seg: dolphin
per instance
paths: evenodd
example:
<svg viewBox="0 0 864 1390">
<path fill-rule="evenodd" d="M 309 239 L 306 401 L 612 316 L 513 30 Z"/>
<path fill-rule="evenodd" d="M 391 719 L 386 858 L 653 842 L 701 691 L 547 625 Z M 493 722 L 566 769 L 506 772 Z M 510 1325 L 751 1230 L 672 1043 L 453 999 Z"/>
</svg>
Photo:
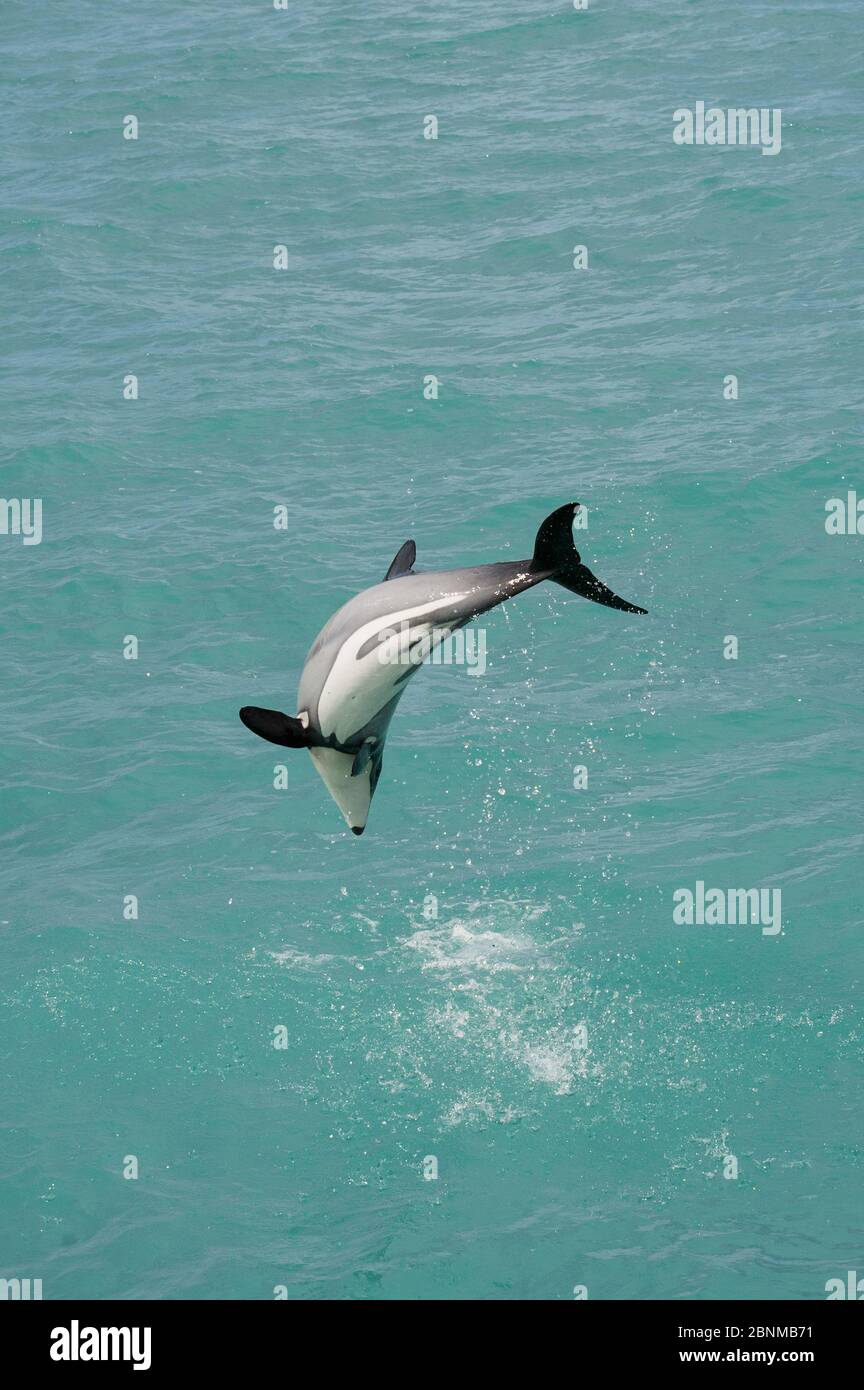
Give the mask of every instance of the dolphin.
<svg viewBox="0 0 864 1390">
<path fill-rule="evenodd" d="M 573 542 L 572 523 L 580 503 L 567 503 L 550 514 L 538 528 L 532 558 L 429 573 L 414 573 L 416 549 L 413 539 L 403 543 L 382 581 L 356 595 L 331 617 L 309 650 L 300 679 L 297 716 L 247 705 L 238 712 L 243 724 L 260 737 L 280 746 L 308 749 L 317 770 L 355 836 L 363 834 L 381 771 L 383 752 L 389 725 L 409 680 L 430 651 L 471 620 L 547 579 L 593 602 L 629 613 L 643 614 L 647 611 L 618 597 L 584 566 Z"/>
</svg>

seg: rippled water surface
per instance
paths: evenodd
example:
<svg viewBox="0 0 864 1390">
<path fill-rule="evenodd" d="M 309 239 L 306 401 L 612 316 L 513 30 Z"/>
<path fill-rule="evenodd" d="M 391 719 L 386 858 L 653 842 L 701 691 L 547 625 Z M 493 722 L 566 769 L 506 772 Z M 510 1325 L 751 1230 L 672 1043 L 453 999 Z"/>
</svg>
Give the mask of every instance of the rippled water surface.
<svg viewBox="0 0 864 1390">
<path fill-rule="evenodd" d="M 595 3 L 579 14 L 565 0 L 377 1 L 361 7 L 252 3 L 44 6 L 7 2 L 1 476 L 6 498 L 43 498 L 43 543 L 1 535 L 2 644 L 0 1276 L 42 1277 L 45 1297 L 271 1298 L 278 1284 L 294 1299 L 569 1299 L 580 1284 L 596 1299 L 812 1298 L 862 1262 L 861 537 L 825 534 L 825 500 L 864 486 L 861 452 L 862 13 L 857 2 Z M 304 652 L 331 612 L 382 574 L 408 535 L 427 570 L 530 555 L 538 521 L 571 497 L 589 508 L 579 547 L 591 569 L 650 616 L 617 614 L 544 584 L 488 617 L 486 674 L 444 666 L 419 673 L 394 720 L 367 835 L 350 836 L 307 757 L 254 740 L 235 714 L 247 702 L 292 711 Z M 674 145 L 672 111 L 698 102 L 782 109 L 782 152 Z M 673 923 L 673 892 L 697 884 L 782 889 L 782 931 Z"/>
</svg>

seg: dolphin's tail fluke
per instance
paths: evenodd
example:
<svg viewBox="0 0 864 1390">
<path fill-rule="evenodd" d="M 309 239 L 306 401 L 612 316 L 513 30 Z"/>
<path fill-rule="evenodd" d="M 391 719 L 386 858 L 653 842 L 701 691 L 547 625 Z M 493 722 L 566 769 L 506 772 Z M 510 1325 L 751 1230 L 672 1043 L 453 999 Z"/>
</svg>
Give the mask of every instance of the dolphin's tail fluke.
<svg viewBox="0 0 864 1390">
<path fill-rule="evenodd" d="M 530 567 L 533 572 L 545 572 L 545 576 L 572 592 L 603 605 L 627 612 L 643 614 L 647 611 L 618 597 L 583 565 L 573 540 L 572 523 L 580 503 L 569 503 L 557 509 L 544 520 L 538 531 Z"/>
</svg>

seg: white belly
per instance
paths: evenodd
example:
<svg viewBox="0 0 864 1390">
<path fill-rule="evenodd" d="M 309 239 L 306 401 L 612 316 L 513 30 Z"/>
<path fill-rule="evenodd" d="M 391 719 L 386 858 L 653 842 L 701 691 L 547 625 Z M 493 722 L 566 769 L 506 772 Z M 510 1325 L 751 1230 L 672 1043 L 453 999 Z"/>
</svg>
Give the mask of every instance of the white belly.
<svg viewBox="0 0 864 1390">
<path fill-rule="evenodd" d="M 349 827 L 360 829 L 365 827 L 372 797 L 370 784 L 371 762 L 355 777 L 350 776 L 355 756 L 326 748 L 310 748 L 309 752 L 315 767 L 342 813 Z"/>
<path fill-rule="evenodd" d="M 340 648 L 320 693 L 318 703 L 318 723 L 324 737 L 334 734 L 338 741 L 344 743 L 367 724 L 393 697 L 411 664 L 387 658 L 385 643 L 377 640 L 362 658 L 357 655 L 366 643 L 389 632 L 398 633 L 398 643 L 389 644 L 391 657 L 394 645 L 401 645 L 402 649 L 424 638 L 431 643 L 430 650 L 450 633 L 446 627 L 434 628 L 424 617 L 442 606 L 442 600 L 438 598 L 426 604 L 394 612 L 375 619 L 355 630 Z M 446 596 L 455 603 L 466 597 L 465 593 Z M 408 623 L 408 633 L 402 637 L 402 626 Z"/>
</svg>

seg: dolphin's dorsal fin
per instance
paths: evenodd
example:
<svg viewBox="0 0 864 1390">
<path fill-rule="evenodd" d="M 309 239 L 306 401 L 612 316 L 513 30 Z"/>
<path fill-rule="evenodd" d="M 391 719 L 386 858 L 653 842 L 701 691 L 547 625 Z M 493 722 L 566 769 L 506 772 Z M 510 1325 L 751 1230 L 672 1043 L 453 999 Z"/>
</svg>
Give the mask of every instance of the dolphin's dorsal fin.
<svg viewBox="0 0 864 1390">
<path fill-rule="evenodd" d="M 411 573 L 416 557 L 416 546 L 414 540 L 408 540 L 403 544 L 391 564 L 385 576 L 385 582 Z"/>
</svg>

